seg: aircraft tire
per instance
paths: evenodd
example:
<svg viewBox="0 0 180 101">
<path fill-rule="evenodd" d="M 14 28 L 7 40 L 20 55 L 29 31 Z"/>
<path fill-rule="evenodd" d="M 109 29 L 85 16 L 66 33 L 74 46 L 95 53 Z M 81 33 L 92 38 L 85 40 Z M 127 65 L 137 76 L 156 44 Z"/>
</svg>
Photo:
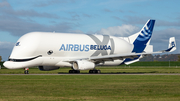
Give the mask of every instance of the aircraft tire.
<svg viewBox="0 0 180 101">
<path fill-rule="evenodd" d="M 74 73 L 74 71 L 73 70 L 69 70 L 69 73 Z"/>
<path fill-rule="evenodd" d="M 95 73 L 99 74 L 102 72 L 99 70 L 89 70 L 89 73 L 92 74 L 97 74 Z"/>
<path fill-rule="evenodd" d="M 100 74 L 102 72 L 99 70 L 97 70 L 97 73 Z"/>
<path fill-rule="evenodd" d="M 80 73 L 80 71 L 78 70 L 76 70 L 76 73 Z"/>
<path fill-rule="evenodd" d="M 92 73 L 92 70 L 89 70 L 89 73 Z"/>
<path fill-rule="evenodd" d="M 80 73 L 80 71 L 78 70 L 69 70 L 69 73 Z"/>
<path fill-rule="evenodd" d="M 24 74 L 29 74 L 29 72 L 30 71 L 26 70 L 25 69 Z"/>
</svg>

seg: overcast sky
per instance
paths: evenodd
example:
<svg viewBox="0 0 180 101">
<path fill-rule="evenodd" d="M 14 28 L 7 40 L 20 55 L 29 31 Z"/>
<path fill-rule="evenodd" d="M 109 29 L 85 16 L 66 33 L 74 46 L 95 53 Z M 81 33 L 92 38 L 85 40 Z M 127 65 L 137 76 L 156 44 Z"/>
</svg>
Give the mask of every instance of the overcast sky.
<svg viewBox="0 0 180 101">
<path fill-rule="evenodd" d="M 133 34 L 141 29 L 148 19 L 155 19 L 156 21 L 151 43 L 154 47 L 154 51 L 162 50 L 168 48 L 168 43 L 169 37 L 176 37 L 177 46 L 177 50 L 172 53 L 180 53 L 179 45 L 180 39 L 180 5 L 180 0 L 0 0 L 0 54 L 5 62 L 8 58 L 14 45 L 19 38 L 23 35 L 29 32 L 39 31 L 48 32 L 63 32 L 72 33 L 95 34 L 110 35 L 122 37 L 126 37 Z"/>
</svg>

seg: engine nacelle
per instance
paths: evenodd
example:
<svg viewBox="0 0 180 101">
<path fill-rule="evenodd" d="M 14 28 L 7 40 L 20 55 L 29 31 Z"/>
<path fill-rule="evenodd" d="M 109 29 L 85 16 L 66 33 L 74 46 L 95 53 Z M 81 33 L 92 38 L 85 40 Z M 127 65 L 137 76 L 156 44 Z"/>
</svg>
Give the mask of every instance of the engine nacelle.
<svg viewBox="0 0 180 101">
<path fill-rule="evenodd" d="M 39 68 L 38 66 L 39 70 L 43 71 L 47 71 L 59 69 L 61 67 L 51 66 L 39 66 Z"/>
<path fill-rule="evenodd" d="M 76 70 L 86 70 L 93 69 L 95 66 L 96 65 L 92 62 L 85 60 L 80 60 L 73 62 L 73 69 Z"/>
</svg>

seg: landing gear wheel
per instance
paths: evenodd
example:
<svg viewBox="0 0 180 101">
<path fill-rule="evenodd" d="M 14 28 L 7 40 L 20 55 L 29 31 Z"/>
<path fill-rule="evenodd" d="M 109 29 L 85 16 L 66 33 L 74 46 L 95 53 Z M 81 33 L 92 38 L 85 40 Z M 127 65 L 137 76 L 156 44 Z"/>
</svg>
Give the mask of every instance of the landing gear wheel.
<svg viewBox="0 0 180 101">
<path fill-rule="evenodd" d="M 24 74 L 29 74 L 29 72 L 30 71 L 26 70 L 25 69 Z"/>
<path fill-rule="evenodd" d="M 92 73 L 93 70 L 89 70 L 89 73 Z"/>
<path fill-rule="evenodd" d="M 24 74 L 29 74 L 29 70 L 28 72 L 29 68 L 24 68 L 25 72 L 24 70 Z"/>
<path fill-rule="evenodd" d="M 97 70 L 97 73 L 100 74 L 102 72 L 99 70 Z"/>
<path fill-rule="evenodd" d="M 80 71 L 78 70 L 69 70 L 69 73 L 80 73 Z"/>
<path fill-rule="evenodd" d="M 89 73 L 93 74 L 91 73 L 96 74 L 96 73 L 99 74 L 102 72 L 99 70 L 89 70 Z"/>
</svg>

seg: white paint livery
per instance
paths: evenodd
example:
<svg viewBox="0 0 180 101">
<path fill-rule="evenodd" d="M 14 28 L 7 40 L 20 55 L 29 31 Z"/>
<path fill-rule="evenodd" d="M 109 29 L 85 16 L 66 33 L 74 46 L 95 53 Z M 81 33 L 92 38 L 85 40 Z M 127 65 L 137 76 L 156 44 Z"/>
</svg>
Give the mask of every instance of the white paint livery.
<svg viewBox="0 0 180 101">
<path fill-rule="evenodd" d="M 40 70 L 51 70 L 58 69 L 58 67 L 71 67 L 75 70 L 85 70 L 94 69 L 98 65 L 113 65 L 128 64 L 136 62 L 145 55 L 150 54 L 166 52 L 170 52 L 176 50 L 175 38 L 171 38 L 169 43 L 169 47 L 167 50 L 156 52 L 152 52 L 152 45 L 149 45 L 154 25 L 155 20 L 149 20 L 145 25 L 140 32 L 126 38 L 123 38 L 105 35 L 92 35 L 80 34 L 60 33 L 38 32 L 32 32 L 24 35 L 18 40 L 13 49 L 8 61 L 6 61 L 3 65 L 9 69 L 14 69 L 38 66 Z"/>
</svg>

